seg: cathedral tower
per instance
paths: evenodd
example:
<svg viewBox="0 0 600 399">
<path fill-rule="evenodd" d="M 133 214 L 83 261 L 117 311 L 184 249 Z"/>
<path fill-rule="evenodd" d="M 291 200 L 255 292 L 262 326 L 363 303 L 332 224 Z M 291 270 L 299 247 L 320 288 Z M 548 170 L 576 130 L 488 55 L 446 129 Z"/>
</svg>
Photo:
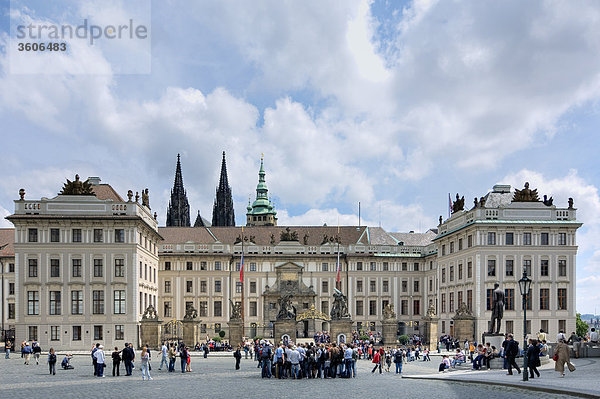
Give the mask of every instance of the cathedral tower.
<svg viewBox="0 0 600 399">
<path fill-rule="evenodd" d="M 171 193 L 171 197 L 167 211 L 166 227 L 190 227 L 190 214 L 189 205 L 185 189 L 184 190 L 179 153 L 177 156 L 177 162 L 174 185 Z"/>
<path fill-rule="evenodd" d="M 212 222 L 212 226 L 235 226 L 235 219 L 231 188 L 228 183 L 227 169 L 226 168 L 225 152 L 223 151 L 222 163 L 219 184 L 216 190 L 216 195 L 213 208 Z"/>
<path fill-rule="evenodd" d="M 261 163 L 259 173 L 259 182 L 256 189 L 256 199 L 251 205 L 249 202 L 247 209 L 247 226 L 277 226 L 277 221 L 276 212 L 273 205 L 268 197 L 268 191 L 265 179 L 265 173 L 263 163 L 263 157 L 261 154 Z"/>
</svg>

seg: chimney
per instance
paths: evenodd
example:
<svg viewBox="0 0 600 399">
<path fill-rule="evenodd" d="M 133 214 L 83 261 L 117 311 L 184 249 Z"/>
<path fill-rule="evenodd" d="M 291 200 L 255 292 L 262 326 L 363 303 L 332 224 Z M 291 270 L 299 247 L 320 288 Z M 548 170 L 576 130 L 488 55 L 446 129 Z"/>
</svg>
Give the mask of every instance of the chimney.
<svg viewBox="0 0 600 399">
<path fill-rule="evenodd" d="M 99 185 L 101 181 L 101 178 L 99 177 L 88 177 L 88 182 L 92 185 Z"/>
</svg>

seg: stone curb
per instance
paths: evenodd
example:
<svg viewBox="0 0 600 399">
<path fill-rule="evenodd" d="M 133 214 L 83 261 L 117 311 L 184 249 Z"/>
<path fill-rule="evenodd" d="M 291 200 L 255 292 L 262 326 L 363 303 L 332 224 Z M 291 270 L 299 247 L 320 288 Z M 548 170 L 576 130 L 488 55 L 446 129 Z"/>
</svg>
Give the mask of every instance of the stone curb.
<svg viewBox="0 0 600 399">
<path fill-rule="evenodd" d="M 516 388 L 549 393 L 582 397 L 583 398 L 599 399 L 600 395 L 587 392 L 554 388 L 529 385 L 525 385 L 513 383 L 500 382 L 491 380 L 467 380 L 453 377 L 443 378 L 425 376 L 419 375 L 409 376 L 411 375 L 402 375 L 402 378 L 442 381 L 448 381 L 475 384 L 484 384 L 488 385 L 490 384 L 500 386 L 507 386 Z"/>
</svg>

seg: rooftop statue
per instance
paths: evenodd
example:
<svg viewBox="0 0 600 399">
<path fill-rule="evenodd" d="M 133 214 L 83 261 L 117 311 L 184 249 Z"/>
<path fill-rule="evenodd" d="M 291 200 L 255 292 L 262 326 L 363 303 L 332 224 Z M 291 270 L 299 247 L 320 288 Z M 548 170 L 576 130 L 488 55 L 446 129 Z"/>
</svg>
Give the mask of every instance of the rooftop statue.
<svg viewBox="0 0 600 399">
<path fill-rule="evenodd" d="M 298 241 L 298 233 L 295 231 L 291 232 L 289 227 L 286 227 L 285 231 L 281 231 L 280 237 L 280 241 Z"/>
<path fill-rule="evenodd" d="M 152 209 L 150 208 L 149 199 L 149 191 L 147 187 L 145 190 L 142 190 L 142 205 L 147 207 L 148 209 Z"/>
<path fill-rule="evenodd" d="M 457 192 L 456 197 L 456 201 L 453 202 L 452 207 L 452 213 L 455 213 L 459 211 L 464 210 L 464 203 L 465 201 L 464 196 L 461 198 L 459 198 L 459 194 Z"/>
<path fill-rule="evenodd" d="M 67 183 L 65 183 L 59 195 L 94 195 L 91 185 L 87 179 L 85 182 L 80 181 L 79 175 L 77 173 L 75 176 L 75 180 L 71 181 L 67 178 Z"/>
<path fill-rule="evenodd" d="M 527 181 L 522 190 L 516 189 L 513 197 L 512 202 L 539 202 L 538 194 L 536 189 L 531 190 Z"/>
</svg>

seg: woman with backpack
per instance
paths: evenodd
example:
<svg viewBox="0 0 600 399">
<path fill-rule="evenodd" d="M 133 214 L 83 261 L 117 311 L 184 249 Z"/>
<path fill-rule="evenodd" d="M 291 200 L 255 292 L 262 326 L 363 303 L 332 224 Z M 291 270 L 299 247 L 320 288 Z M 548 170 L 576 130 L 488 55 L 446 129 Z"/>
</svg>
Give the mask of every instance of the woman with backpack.
<svg viewBox="0 0 600 399">
<path fill-rule="evenodd" d="M 48 356 L 49 373 L 52 375 L 55 375 L 55 367 L 57 359 L 54 349 L 55 348 L 50 348 Z"/>
</svg>

